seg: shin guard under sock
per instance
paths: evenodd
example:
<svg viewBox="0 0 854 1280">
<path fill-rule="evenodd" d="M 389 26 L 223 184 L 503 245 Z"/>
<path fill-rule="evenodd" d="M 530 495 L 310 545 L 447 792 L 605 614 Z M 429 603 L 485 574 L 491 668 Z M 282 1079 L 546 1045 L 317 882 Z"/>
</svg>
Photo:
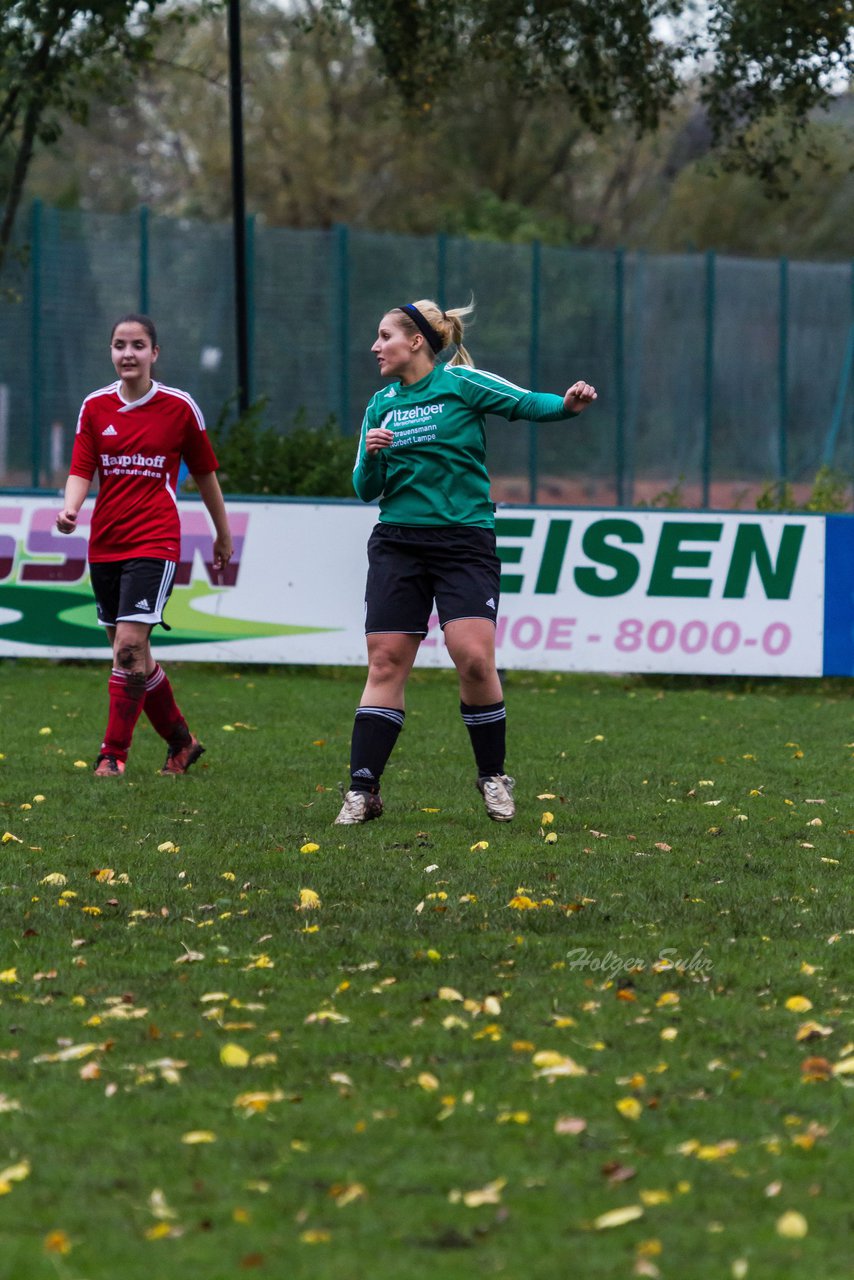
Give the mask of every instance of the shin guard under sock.
<svg viewBox="0 0 854 1280">
<path fill-rule="evenodd" d="M 126 761 L 135 726 L 142 710 L 145 693 L 145 681 L 143 673 L 130 673 L 114 668 L 108 681 L 109 699 L 109 708 L 107 728 L 101 747 L 101 753 L 115 756 L 119 760 Z"/>
<path fill-rule="evenodd" d="M 159 662 L 145 681 L 144 710 L 156 732 L 170 745 L 181 745 L 189 741 L 191 735 L 185 719 L 176 703 L 170 682 Z"/>
<path fill-rule="evenodd" d="M 359 707 L 356 712 L 352 734 L 350 763 L 351 779 L 351 790 L 375 793 L 379 791 L 380 779 L 403 726 L 405 715 L 403 710 L 381 707 Z"/>
<path fill-rule="evenodd" d="M 480 778 L 504 774 L 506 731 L 506 717 L 505 702 L 500 702 L 484 706 L 473 706 L 460 702 L 461 715 L 469 733 Z"/>
</svg>

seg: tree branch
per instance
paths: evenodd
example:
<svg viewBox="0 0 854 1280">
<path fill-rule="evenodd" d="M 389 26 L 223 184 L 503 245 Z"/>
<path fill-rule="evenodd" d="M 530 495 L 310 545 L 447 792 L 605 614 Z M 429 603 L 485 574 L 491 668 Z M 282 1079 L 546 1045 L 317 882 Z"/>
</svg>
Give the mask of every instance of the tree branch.
<svg viewBox="0 0 854 1280">
<path fill-rule="evenodd" d="M 41 113 L 41 103 L 35 99 L 30 102 L 25 115 L 8 194 L 0 227 L 0 273 L 4 265 L 29 165 L 32 158 L 36 134 Z"/>
</svg>

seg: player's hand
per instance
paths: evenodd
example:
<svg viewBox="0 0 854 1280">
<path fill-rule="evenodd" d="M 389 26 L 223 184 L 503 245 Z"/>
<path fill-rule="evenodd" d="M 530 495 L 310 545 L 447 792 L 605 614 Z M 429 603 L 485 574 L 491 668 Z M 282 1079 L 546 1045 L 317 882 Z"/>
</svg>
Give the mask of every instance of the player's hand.
<svg viewBox="0 0 854 1280">
<path fill-rule="evenodd" d="M 56 521 L 56 527 L 58 531 L 64 534 L 69 534 L 75 532 L 77 527 L 77 513 L 64 508 L 57 516 Z"/>
<path fill-rule="evenodd" d="M 213 546 L 213 566 L 215 570 L 222 571 L 229 562 L 233 555 L 233 545 L 230 532 L 222 535 L 218 535 L 215 540 Z"/>
<path fill-rule="evenodd" d="M 365 443 L 366 452 L 372 456 L 381 450 L 390 447 L 394 438 L 393 432 L 386 428 L 379 427 L 370 429 L 366 434 Z"/>
<path fill-rule="evenodd" d="M 595 388 L 580 379 L 566 391 L 564 398 L 564 406 L 567 411 L 578 414 L 598 398 Z"/>
</svg>

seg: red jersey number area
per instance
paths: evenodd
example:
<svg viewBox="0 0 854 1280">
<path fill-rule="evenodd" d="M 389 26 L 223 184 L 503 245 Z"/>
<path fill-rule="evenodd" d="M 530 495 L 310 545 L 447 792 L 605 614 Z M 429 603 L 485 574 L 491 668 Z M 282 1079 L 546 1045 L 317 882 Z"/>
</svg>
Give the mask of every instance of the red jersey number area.
<svg viewBox="0 0 854 1280">
<path fill-rule="evenodd" d="M 80 413 L 69 472 L 91 481 L 97 471 L 100 485 L 92 519 L 89 546 L 89 562 L 103 562 L 142 557 L 178 562 L 180 550 L 180 528 L 176 492 L 182 456 L 194 476 L 216 471 L 218 464 L 206 432 L 202 412 L 188 394 L 155 382 L 146 396 L 130 405 L 121 400 L 117 383 L 87 396 Z"/>
</svg>

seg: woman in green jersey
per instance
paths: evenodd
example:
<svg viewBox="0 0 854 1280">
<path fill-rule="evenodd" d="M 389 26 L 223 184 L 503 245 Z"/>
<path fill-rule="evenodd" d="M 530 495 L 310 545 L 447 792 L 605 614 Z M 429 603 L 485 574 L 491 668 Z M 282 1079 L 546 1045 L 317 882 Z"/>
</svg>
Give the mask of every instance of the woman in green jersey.
<svg viewBox="0 0 854 1280">
<path fill-rule="evenodd" d="M 530 392 L 494 374 L 475 369 L 463 343 L 463 323 L 472 307 L 444 311 L 433 301 L 423 300 L 392 309 L 382 317 L 373 348 L 381 376 L 391 384 L 373 396 L 364 415 L 353 480 L 356 494 L 366 502 L 379 498 L 379 520 L 368 543 L 369 566 L 366 591 L 367 682 L 354 721 L 350 762 L 351 782 L 335 823 L 355 825 L 381 815 L 380 779 L 404 722 L 404 690 L 435 601 L 446 644 L 459 676 L 461 714 L 471 738 L 478 774 L 476 783 L 491 819 L 507 822 L 514 817 L 513 780 L 505 772 L 505 708 L 495 660 L 495 626 L 501 581 L 486 456 L 485 414 L 496 414 L 512 421 L 558 421 L 577 415 L 597 398 L 595 388 L 580 380 L 560 396 Z M 455 345 L 451 360 L 436 362 L 439 353 Z"/>
</svg>

